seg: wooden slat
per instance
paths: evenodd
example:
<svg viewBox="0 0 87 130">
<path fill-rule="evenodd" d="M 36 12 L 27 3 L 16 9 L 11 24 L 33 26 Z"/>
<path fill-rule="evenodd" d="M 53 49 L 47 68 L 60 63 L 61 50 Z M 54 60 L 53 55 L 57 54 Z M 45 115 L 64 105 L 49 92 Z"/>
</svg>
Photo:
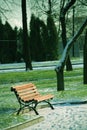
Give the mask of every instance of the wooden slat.
<svg viewBox="0 0 87 130">
<path fill-rule="evenodd" d="M 37 95 L 39 94 L 37 93 L 31 93 L 33 94 L 25 95 L 20 95 L 18 96 L 22 99 L 28 97 L 33 97 L 33 98 Z"/>
<path fill-rule="evenodd" d="M 26 89 L 29 88 L 34 88 L 32 87 L 36 88 L 36 86 L 34 84 L 30 83 L 28 84 L 26 84 L 13 87 L 12 88 L 17 91 L 20 90 Z"/>
<path fill-rule="evenodd" d="M 21 97 L 21 100 L 25 101 L 34 100 L 34 97 L 37 97 L 39 95 L 37 94 L 30 96 Z"/>
<path fill-rule="evenodd" d="M 38 102 L 51 99 L 54 97 L 54 96 L 50 94 L 48 95 L 42 95 L 44 96 L 41 95 L 34 98 L 34 100 L 37 100 Z"/>
<path fill-rule="evenodd" d="M 29 94 L 23 93 L 19 94 L 19 97 L 23 97 L 22 98 L 27 96 L 28 97 L 33 96 L 39 94 L 38 92 L 34 92 L 32 93 L 27 93 Z"/>
<path fill-rule="evenodd" d="M 18 92 L 16 93 L 21 93 L 25 91 L 25 92 L 28 91 L 32 92 L 33 91 L 37 91 L 36 87 L 30 87 L 32 88 L 26 87 L 28 88 L 24 88 L 20 90 L 21 89 L 16 90 L 18 89 L 14 90 Z"/>
<path fill-rule="evenodd" d="M 31 91 L 23 91 L 17 94 L 20 96 L 25 95 L 30 95 L 34 93 L 39 93 L 35 90 Z"/>
</svg>

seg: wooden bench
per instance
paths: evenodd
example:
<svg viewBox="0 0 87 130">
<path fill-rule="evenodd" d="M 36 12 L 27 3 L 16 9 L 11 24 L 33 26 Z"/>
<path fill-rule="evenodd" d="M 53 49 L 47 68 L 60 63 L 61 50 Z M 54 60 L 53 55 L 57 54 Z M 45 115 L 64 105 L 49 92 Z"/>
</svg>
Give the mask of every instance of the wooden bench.
<svg viewBox="0 0 87 130">
<path fill-rule="evenodd" d="M 17 112 L 17 116 L 19 114 L 21 110 L 22 110 L 26 107 L 28 107 L 30 111 L 32 108 L 37 115 L 39 114 L 36 109 L 36 108 L 38 104 L 38 103 L 43 102 L 44 102 L 48 103 L 52 110 L 53 109 L 54 109 L 52 105 L 52 104 L 48 101 L 54 97 L 54 96 L 50 94 L 46 95 L 40 95 L 38 91 L 37 90 L 36 86 L 34 84 L 30 83 L 26 84 L 13 87 L 11 87 L 11 91 L 15 91 L 14 92 L 17 98 L 20 105 L 20 107 Z"/>
</svg>

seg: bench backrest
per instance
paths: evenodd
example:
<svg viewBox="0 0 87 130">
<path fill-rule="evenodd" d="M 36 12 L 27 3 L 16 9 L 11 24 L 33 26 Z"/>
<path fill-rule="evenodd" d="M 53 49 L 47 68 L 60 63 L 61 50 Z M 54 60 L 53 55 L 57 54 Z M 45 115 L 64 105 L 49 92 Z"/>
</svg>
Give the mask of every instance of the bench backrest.
<svg viewBox="0 0 87 130">
<path fill-rule="evenodd" d="M 35 85 L 31 83 L 28 83 L 30 84 L 26 84 L 17 86 L 11 88 L 11 91 L 14 91 L 19 101 L 20 100 L 27 101 L 35 99 L 33 98 L 39 94 L 39 92 L 37 90 Z"/>
</svg>

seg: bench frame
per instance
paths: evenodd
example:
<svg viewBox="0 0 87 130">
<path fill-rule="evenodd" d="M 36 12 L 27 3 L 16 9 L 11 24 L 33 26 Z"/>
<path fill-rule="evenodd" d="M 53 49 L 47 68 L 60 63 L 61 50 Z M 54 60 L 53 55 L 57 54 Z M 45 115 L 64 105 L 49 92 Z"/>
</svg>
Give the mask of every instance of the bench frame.
<svg viewBox="0 0 87 130">
<path fill-rule="evenodd" d="M 40 95 L 38 91 L 37 90 L 35 85 L 31 83 L 28 84 L 20 85 L 19 86 L 11 87 L 11 91 L 15 91 L 14 92 L 20 105 L 20 107 L 17 112 L 17 116 L 20 112 L 21 111 L 25 108 L 27 108 L 25 107 L 29 108 L 30 111 L 31 109 L 34 110 L 35 114 L 38 115 L 39 115 L 38 111 L 36 109 L 37 105 L 42 102 L 44 102 L 48 103 L 48 105 L 52 108 L 50 109 L 54 109 L 53 105 L 50 103 L 50 98 L 51 100 L 54 96 L 50 94 L 46 95 Z M 30 87 L 30 89 L 29 93 L 26 92 L 29 92 L 25 90 L 28 89 L 29 89 Z M 32 92 L 31 90 L 32 88 Z M 30 93 L 30 97 L 29 95 Z M 32 95 L 34 96 L 31 96 Z"/>
</svg>

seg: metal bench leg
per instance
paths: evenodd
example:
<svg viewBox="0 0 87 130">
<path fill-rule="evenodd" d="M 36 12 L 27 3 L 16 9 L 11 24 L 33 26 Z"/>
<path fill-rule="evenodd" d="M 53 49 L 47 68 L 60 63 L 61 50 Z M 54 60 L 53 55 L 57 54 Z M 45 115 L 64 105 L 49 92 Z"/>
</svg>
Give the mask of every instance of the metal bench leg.
<svg viewBox="0 0 87 130">
<path fill-rule="evenodd" d="M 40 115 L 39 114 L 36 109 L 36 105 L 34 106 L 29 106 L 28 104 L 28 108 L 31 110 L 32 108 L 33 110 L 34 111 L 36 115 Z"/>
<path fill-rule="evenodd" d="M 32 102 L 31 106 L 30 104 L 28 104 L 28 108 L 31 110 L 32 109 L 35 113 L 36 115 L 40 115 L 39 114 L 36 109 L 37 103 L 38 102 Z"/>
<path fill-rule="evenodd" d="M 37 116 L 38 114 L 39 116 L 39 114 L 36 109 L 37 108 L 33 107 L 32 108 Z"/>
<path fill-rule="evenodd" d="M 34 105 L 32 108 L 34 111 L 36 115 L 40 115 L 39 114 L 36 109 L 38 102 L 36 101 L 35 100 Z"/>
<path fill-rule="evenodd" d="M 20 107 L 17 113 L 18 116 L 19 114 L 22 109 Z"/>
<path fill-rule="evenodd" d="M 47 103 L 48 103 L 48 105 L 52 108 L 50 109 L 54 109 L 53 105 L 48 101 L 44 101 Z"/>
<path fill-rule="evenodd" d="M 18 110 L 17 114 L 18 116 L 20 112 L 23 108 L 24 110 L 25 104 L 23 107 L 20 103 L 20 108 Z"/>
</svg>

